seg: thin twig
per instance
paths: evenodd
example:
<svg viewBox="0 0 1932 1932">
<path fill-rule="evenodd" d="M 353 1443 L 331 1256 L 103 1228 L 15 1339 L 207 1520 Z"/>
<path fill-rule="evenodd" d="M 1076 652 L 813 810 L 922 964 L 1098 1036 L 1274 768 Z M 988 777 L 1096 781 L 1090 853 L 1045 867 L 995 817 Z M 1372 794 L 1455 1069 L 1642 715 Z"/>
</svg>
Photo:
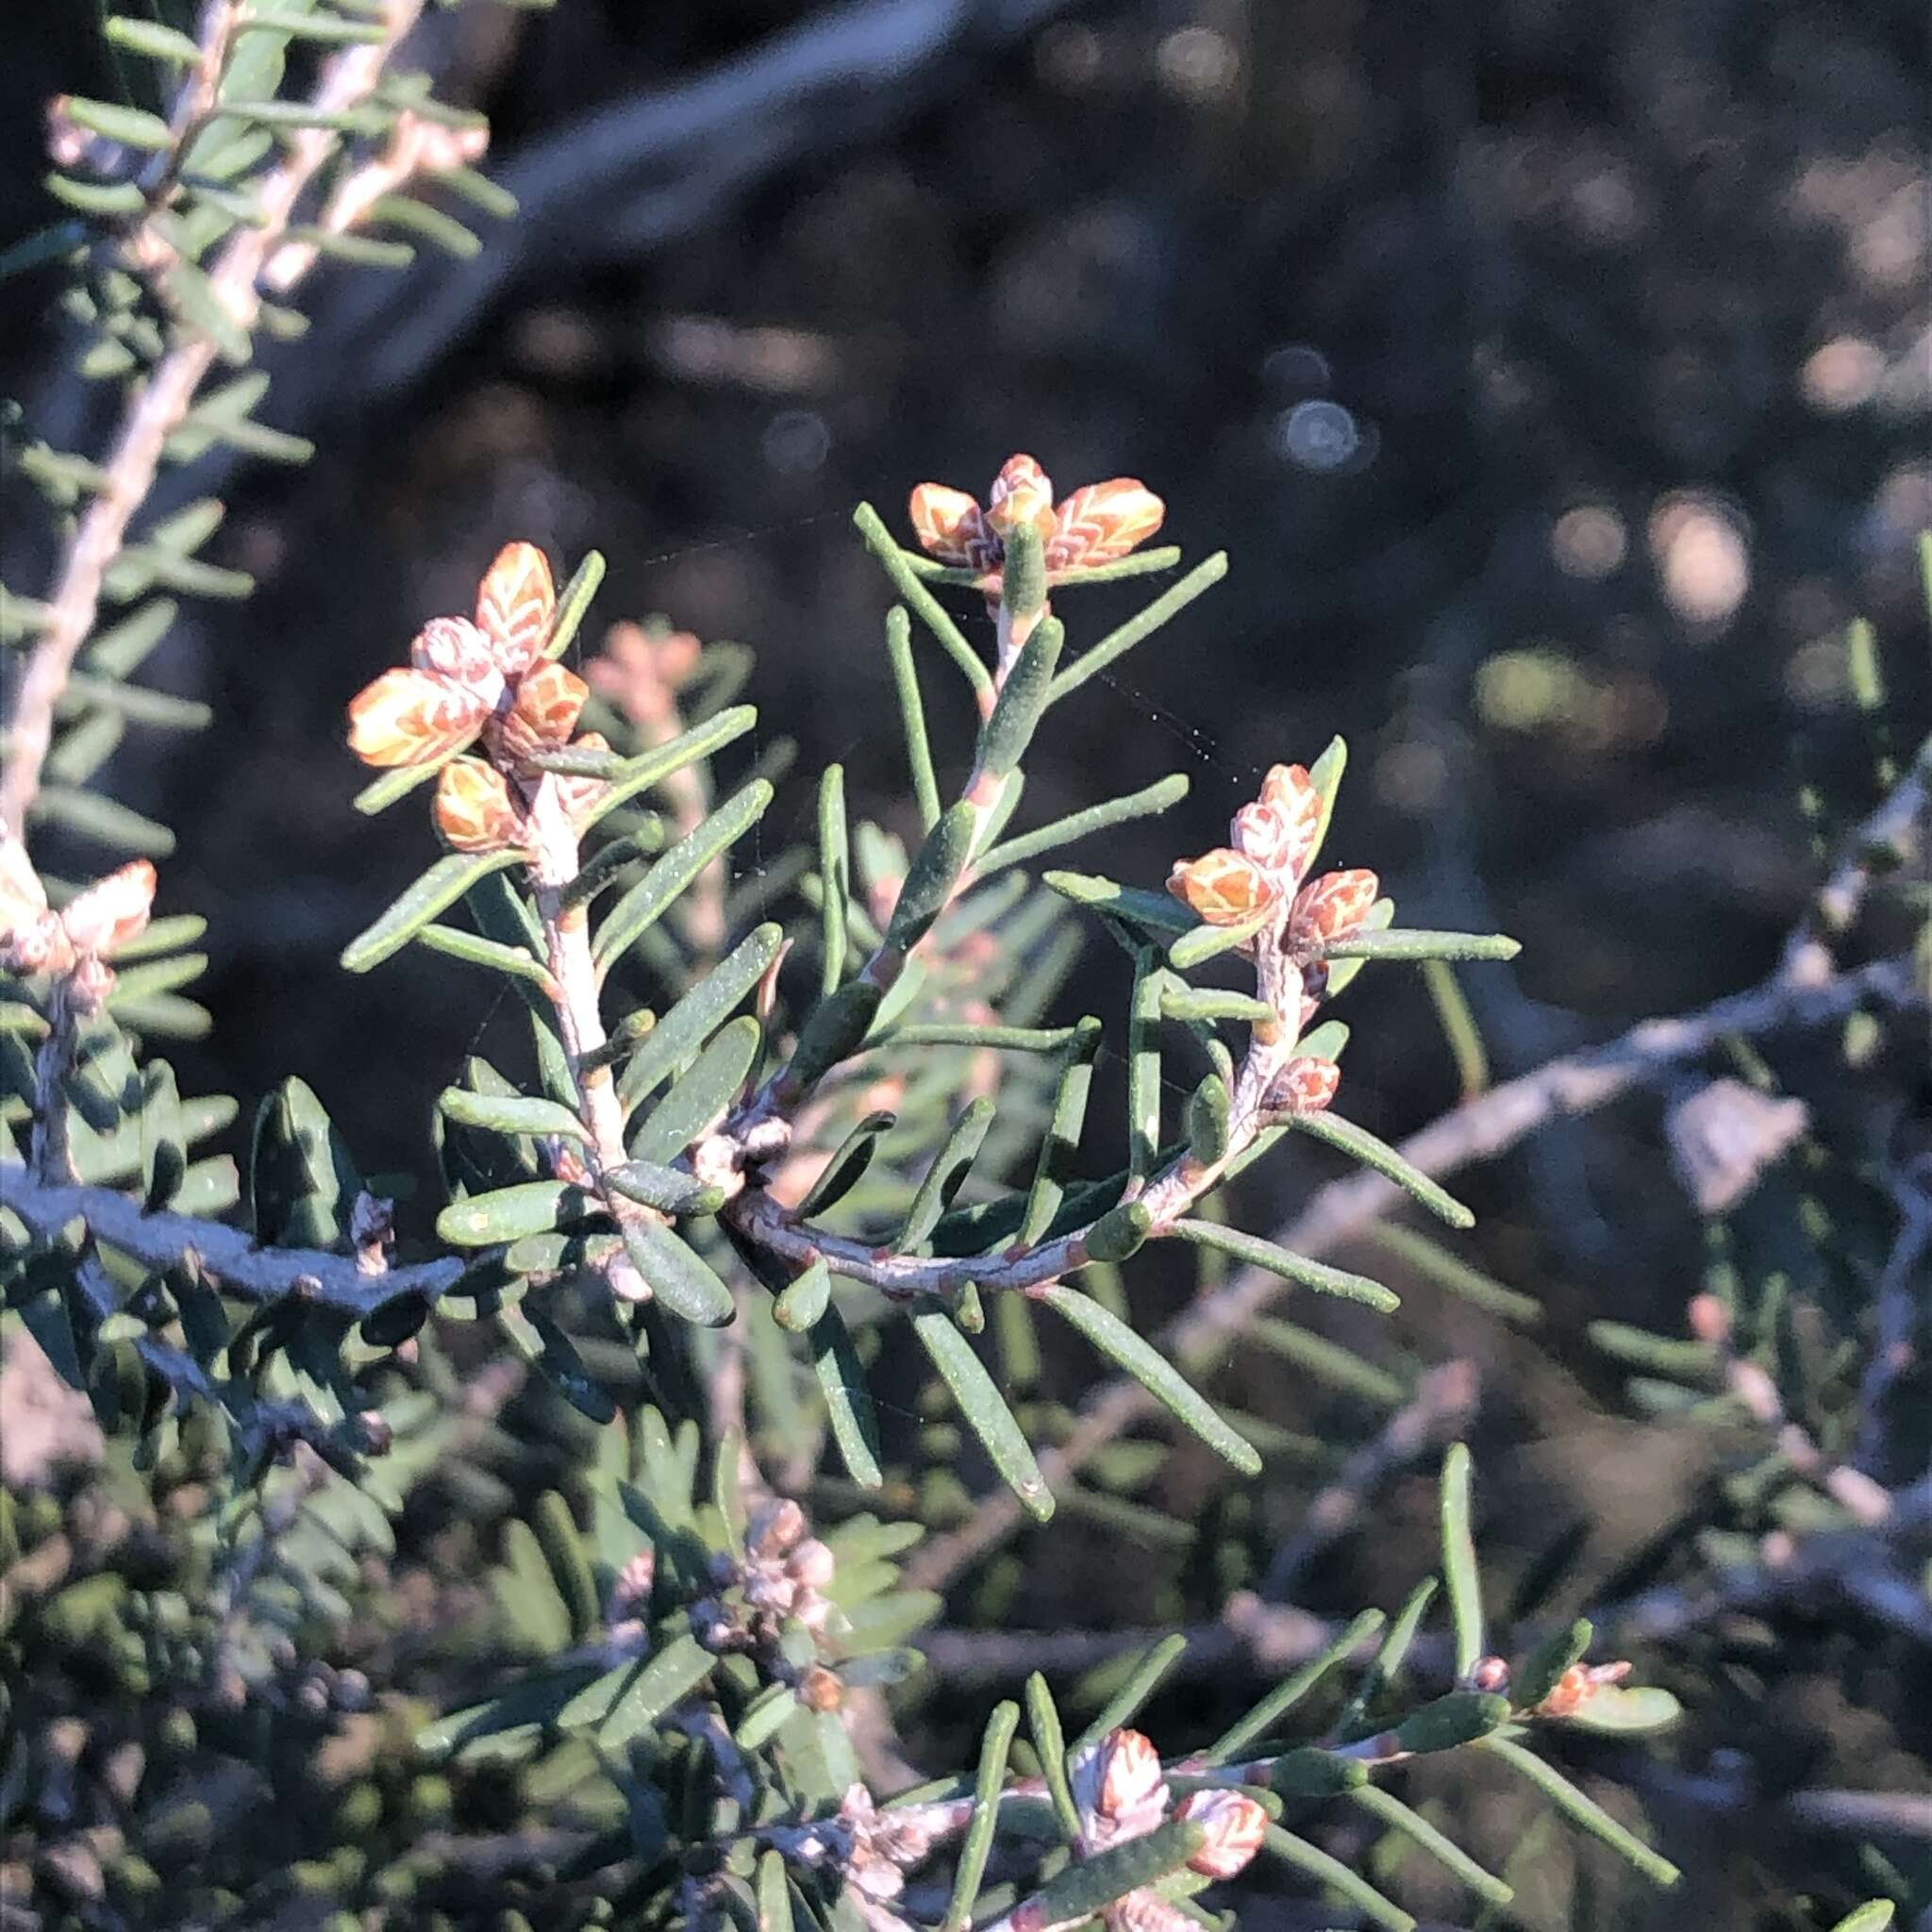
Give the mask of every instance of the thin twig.
<svg viewBox="0 0 1932 1932">
<path fill-rule="evenodd" d="M 1780 971 L 1759 985 L 1691 1013 L 1641 1022 L 1609 1044 L 1562 1058 L 1457 1107 L 1404 1141 L 1398 1150 L 1411 1165 L 1439 1179 L 1504 1153 L 1552 1119 L 1592 1111 L 1709 1050 L 1727 1035 L 1751 1037 L 1830 1024 L 1867 1003 L 1911 1008 L 1924 1003 L 1909 958 L 1888 958 L 1809 984 L 1795 984 Z M 1243 1268 L 1168 1325 L 1155 1341 L 1163 1353 L 1182 1362 L 1209 1360 L 1289 1287 L 1272 1273 Z M 1405 1198 L 1396 1185 L 1365 1169 L 1321 1188 L 1274 1241 L 1296 1253 L 1318 1257 L 1360 1234 Z M 1157 1409 L 1152 1397 L 1133 1379 L 1119 1375 L 1087 1398 L 1066 1441 L 1041 1452 L 1040 1466 L 1049 1488 L 1071 1477 L 1107 1444 Z M 983 1497 L 966 1525 L 922 1546 L 906 1567 L 908 1587 L 940 1588 L 1014 1532 L 1025 1519 L 1017 1498 L 997 1491 Z"/>
<path fill-rule="evenodd" d="M 196 333 L 175 342 L 129 398 L 100 490 L 93 495 L 65 551 L 48 604 L 47 619 L 28 656 L 8 723 L 6 769 L 0 775 L 0 824 L 24 831 L 51 743 L 56 708 L 64 692 L 75 658 L 95 626 L 106 575 L 125 543 L 129 524 L 151 493 L 168 440 L 184 421 L 219 352 L 213 339 Z M 291 135 L 282 162 L 252 187 L 258 222 L 236 225 L 208 273 L 213 298 L 239 329 L 252 329 L 262 305 L 261 275 L 307 189 L 341 144 L 341 135 L 329 125 L 305 125 Z M 327 62 L 311 103 L 321 116 L 335 116 L 359 106 L 374 92 L 397 42 L 416 20 L 423 0 L 390 0 L 382 41 L 352 44 Z"/>
<path fill-rule="evenodd" d="M 313 1249 L 258 1247 L 245 1230 L 170 1212 L 146 1213 L 138 1200 L 105 1187 L 58 1185 L 35 1179 L 19 1163 L 0 1163 L 0 1203 L 40 1235 L 50 1239 L 78 1221 L 95 1240 L 158 1270 L 192 1260 L 239 1296 L 258 1302 L 291 1296 L 363 1316 L 408 1293 L 434 1299 L 453 1285 L 466 1265 L 458 1257 L 448 1257 L 375 1274 L 365 1273 L 356 1257 Z"/>
</svg>

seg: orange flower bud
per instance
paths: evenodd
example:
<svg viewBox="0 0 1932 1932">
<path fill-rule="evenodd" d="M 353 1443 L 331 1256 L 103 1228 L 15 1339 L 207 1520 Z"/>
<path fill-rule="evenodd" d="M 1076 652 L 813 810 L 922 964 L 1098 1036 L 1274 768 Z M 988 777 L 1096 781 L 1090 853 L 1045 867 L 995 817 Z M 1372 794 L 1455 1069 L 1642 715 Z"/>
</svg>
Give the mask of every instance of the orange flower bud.
<svg viewBox="0 0 1932 1932">
<path fill-rule="evenodd" d="M 590 691 L 584 681 L 560 663 L 544 661 L 519 679 L 512 708 L 500 725 L 502 750 L 519 764 L 539 751 L 555 750 L 567 744 Z"/>
<path fill-rule="evenodd" d="M 1287 850 L 1281 867 L 1292 876 L 1299 877 L 1309 862 L 1321 824 L 1323 801 L 1305 766 L 1278 764 L 1271 768 L 1263 781 L 1259 802 L 1279 815 L 1287 828 Z"/>
<path fill-rule="evenodd" d="M 507 677 L 516 676 L 537 660 L 556 619 L 556 593 L 550 566 L 543 553 L 530 542 L 515 541 L 502 548 L 479 585 L 475 623 L 489 637 L 496 668 Z"/>
<path fill-rule="evenodd" d="M 1164 503 L 1136 478 L 1118 478 L 1079 488 L 1056 508 L 1053 531 L 1044 548 L 1048 571 L 1107 563 L 1124 558 L 1158 530 L 1164 518 Z"/>
<path fill-rule="evenodd" d="M 481 759 L 462 756 L 446 764 L 440 774 L 434 806 L 434 821 L 441 836 L 455 850 L 475 853 L 501 850 L 520 841 L 523 822 L 503 776 Z"/>
<path fill-rule="evenodd" d="M 1340 1071 L 1336 1062 L 1319 1056 L 1303 1056 L 1291 1060 L 1272 1078 L 1267 1091 L 1267 1105 L 1275 1111 L 1307 1114 L 1324 1111 L 1332 1104 L 1339 1086 Z"/>
<path fill-rule="evenodd" d="M 459 751 L 475 737 L 491 712 L 489 704 L 475 692 L 441 675 L 418 669 L 399 669 L 384 673 L 357 694 L 348 707 L 350 748 L 366 762 L 380 767 L 408 766 L 435 762 Z"/>
<path fill-rule="evenodd" d="M 420 670 L 434 673 L 468 689 L 492 708 L 503 690 L 503 678 L 496 667 L 490 637 L 475 625 L 461 617 L 441 617 L 428 621 L 410 644 L 411 662 Z"/>
<path fill-rule="evenodd" d="M 945 564 L 984 571 L 1001 560 L 1001 546 L 976 501 L 967 492 L 925 482 L 912 490 L 908 507 L 909 519 L 922 548 Z"/>
<path fill-rule="evenodd" d="M 1228 848 L 1217 848 L 1193 860 L 1177 862 L 1167 880 L 1168 891 L 1211 925 L 1239 925 L 1248 921 L 1280 896 L 1279 884 L 1244 854 Z"/>
<path fill-rule="evenodd" d="M 1094 1848 L 1143 1834 L 1162 1822 L 1170 1797 L 1158 1755 L 1150 1740 L 1137 1730 L 1117 1729 L 1075 1756 L 1071 1768 L 1073 1790 L 1088 1838 Z"/>
<path fill-rule="evenodd" d="M 1002 540 L 1013 529 L 1030 525 L 1043 540 L 1054 534 L 1055 523 L 1052 483 L 1035 458 L 1024 454 L 1009 458 L 991 485 L 984 521 Z"/>
<path fill-rule="evenodd" d="M 1243 1792 L 1230 1789 L 1216 1789 L 1192 1791 L 1177 1809 L 1176 1817 L 1201 1825 L 1206 1833 L 1205 1844 L 1187 1863 L 1193 1872 L 1217 1879 L 1232 1878 L 1253 1859 L 1264 1840 L 1268 1821 L 1264 1807 Z"/>
<path fill-rule="evenodd" d="M 1303 888 L 1293 903 L 1289 924 L 1289 941 L 1291 947 L 1310 949 L 1348 937 L 1361 927 L 1376 899 L 1380 885 L 1375 874 L 1364 868 L 1322 874 Z"/>
<path fill-rule="evenodd" d="M 68 904 L 59 918 L 74 951 L 84 956 L 105 956 L 137 936 L 147 924 L 158 882 L 155 867 L 143 859 L 127 863 L 87 888 Z"/>
</svg>

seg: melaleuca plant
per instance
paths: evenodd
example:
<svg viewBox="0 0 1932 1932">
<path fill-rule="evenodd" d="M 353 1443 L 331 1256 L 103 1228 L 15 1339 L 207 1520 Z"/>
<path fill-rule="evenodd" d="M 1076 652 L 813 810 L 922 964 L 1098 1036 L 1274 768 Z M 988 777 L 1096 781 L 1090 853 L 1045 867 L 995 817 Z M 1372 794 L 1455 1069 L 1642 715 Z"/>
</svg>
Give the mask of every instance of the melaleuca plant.
<svg viewBox="0 0 1932 1932">
<path fill-rule="evenodd" d="M 1586 1661 L 1587 1622 L 1489 1651 L 1461 1449 L 1443 1467 L 1441 1577 L 1452 1630 L 1427 1695 L 1405 1674 L 1438 1583 L 1350 1625 L 1220 1738 L 1152 1741 L 1131 1724 L 1183 1645 L 1159 1643 L 1070 1739 L 1044 1678 L 991 1717 L 977 1771 L 923 1786 L 882 1740 L 941 1599 L 915 1580 L 926 1523 L 957 1521 L 963 1471 L 919 1473 L 884 1418 L 924 1417 L 914 1465 L 951 1414 L 1037 1523 L 1054 1514 L 1035 1402 L 1009 1403 L 980 1340 L 992 1324 L 1004 1364 L 1039 1352 L 1038 1321 L 1054 1318 L 1245 1479 L 1262 1450 L 1129 1320 L 1117 1269 L 1145 1248 L 1241 1261 L 1295 1289 L 1387 1311 L 1389 1289 L 1229 1224 L 1221 1191 L 1290 1132 L 1313 1136 L 1460 1228 L 1469 1210 L 1393 1150 L 1335 1112 L 1347 1027 L 1324 1012 L 1370 962 L 1508 958 L 1509 941 L 1400 928 L 1373 872 L 1320 871 L 1345 753 L 1274 767 L 1220 847 L 1176 863 L 1162 891 L 1029 863 L 1184 798 L 1179 777 L 1026 828 L 1023 789 L 1051 711 L 1223 575 L 1216 556 L 1070 659 L 1056 599 L 1178 561 L 1143 546 L 1163 508 L 1138 481 L 1092 485 L 1058 503 L 1037 463 L 1015 457 L 984 507 L 927 485 L 912 496 L 913 551 L 864 508 L 857 525 L 900 598 L 884 621 L 909 765 L 911 847 L 848 815 L 837 767 L 820 783 L 817 846 L 733 887 L 728 857 L 760 822 L 788 746 L 724 778 L 755 714 L 733 702 L 747 663 L 659 625 L 613 626 L 603 656 L 568 666 L 603 565 L 591 557 L 559 591 L 541 551 L 513 541 L 484 575 L 473 615 L 434 618 L 349 708 L 349 746 L 381 773 L 358 802 L 378 811 L 427 788 L 442 855 L 343 954 L 358 972 L 415 944 L 499 981 L 527 1020 L 527 1058 L 466 1061 L 426 1110 L 449 1197 L 422 1253 L 300 1082 L 262 1105 L 242 1183 L 189 1152 L 226 1116 L 184 1101 L 141 1036 L 155 873 L 137 861 L 56 908 L 17 840 L 5 847 L 14 1141 L 8 1163 L 8 1300 L 148 1486 L 195 1527 L 158 1575 L 132 1586 L 111 1543 L 86 1580 L 41 1593 L 9 1641 L 63 1661 L 36 1696 L 72 1705 L 92 1643 L 167 1725 L 174 1780 L 244 1761 L 285 1795 L 312 1794 L 373 1674 L 333 1656 L 368 1551 L 425 1485 L 499 1520 L 492 1599 L 429 1641 L 443 1715 L 410 1719 L 391 1654 L 386 1717 L 307 1822 L 296 1870 L 270 1880 L 233 1846 L 190 1869 L 145 1779 L 96 1800 L 116 1836 L 100 1885 L 149 1903 L 162 1874 L 185 1874 L 184 1919 L 244 1915 L 291 1884 L 372 1924 L 501 1908 L 641 1922 L 1176 1926 L 1258 1855 L 1385 1925 L 1414 1921 L 1319 1838 L 1336 1806 L 1407 1840 L 1481 1900 L 1505 1903 L 1509 1886 L 1381 1781 L 1421 1758 L 1482 1752 L 1662 1884 L 1674 1869 L 1531 1746 L 1550 1727 L 1647 1731 L 1673 1719 L 1674 1700 Z M 946 804 L 911 641 L 916 616 L 964 684 L 974 749 Z M 1131 956 L 1125 1014 L 1049 1024 L 1085 919 Z M 426 1820 L 508 1803 L 547 1849 L 476 1871 Z M 1124 1163 L 1091 1162 L 1089 1108 L 1103 1054 L 1125 1062 Z M 977 651 L 934 586 L 981 592 L 991 649 Z M 75 1857 L 66 1840 L 27 1868 L 50 1885 Z M 9 1524 L 29 1564 L 58 1528 Z M 759 922 L 796 885 L 806 918 Z M 245 1192 L 245 1226 L 214 1219 Z"/>
</svg>

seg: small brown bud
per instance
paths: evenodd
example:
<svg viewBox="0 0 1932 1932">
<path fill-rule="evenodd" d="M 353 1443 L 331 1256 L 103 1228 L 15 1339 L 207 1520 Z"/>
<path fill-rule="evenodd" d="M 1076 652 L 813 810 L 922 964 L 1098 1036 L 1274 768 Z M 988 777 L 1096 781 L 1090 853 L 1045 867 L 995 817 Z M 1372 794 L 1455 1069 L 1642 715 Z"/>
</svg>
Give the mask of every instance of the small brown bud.
<svg viewBox="0 0 1932 1932">
<path fill-rule="evenodd" d="M 845 1694 L 842 1683 L 833 1671 L 820 1665 L 813 1665 L 805 1672 L 798 1688 L 799 1700 L 809 1709 L 822 1714 L 838 1711 L 843 1706 Z"/>
</svg>

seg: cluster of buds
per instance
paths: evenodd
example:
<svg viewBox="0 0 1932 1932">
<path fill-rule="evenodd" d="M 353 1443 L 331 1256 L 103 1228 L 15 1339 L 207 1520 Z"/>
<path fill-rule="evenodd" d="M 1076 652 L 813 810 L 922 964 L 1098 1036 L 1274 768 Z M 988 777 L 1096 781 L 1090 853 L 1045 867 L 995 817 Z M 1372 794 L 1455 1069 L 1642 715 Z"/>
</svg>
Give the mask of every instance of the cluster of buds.
<svg viewBox="0 0 1932 1932">
<path fill-rule="evenodd" d="M 131 861 L 86 888 L 58 912 L 50 908 L 44 889 L 20 840 L 10 834 L 0 839 L 0 969 L 26 975 L 48 974 L 60 983 L 75 1009 L 96 1009 L 113 984 L 109 957 L 146 928 L 157 887 L 156 870 L 146 859 Z"/>
<path fill-rule="evenodd" d="M 1291 1042 L 1306 1031 L 1327 988 L 1325 948 L 1362 930 L 1378 898 L 1379 881 L 1372 870 L 1349 869 L 1306 877 L 1321 837 L 1324 801 L 1306 766 L 1275 765 L 1267 774 L 1257 798 L 1241 808 L 1230 824 L 1230 843 L 1173 866 L 1168 891 L 1211 926 L 1254 928 L 1238 949 L 1257 962 L 1259 991 L 1277 1011 L 1282 1035 Z M 1271 1087 L 1267 1104 L 1276 1111 L 1317 1112 L 1331 1103 L 1340 1074 L 1333 1062 L 1315 1055 L 1286 1060 Z"/>
<path fill-rule="evenodd" d="M 1565 1668 L 1555 1683 L 1532 1707 L 1533 1715 L 1559 1719 L 1573 1717 L 1600 1689 L 1620 1684 L 1629 1676 L 1633 1667 L 1628 1660 L 1616 1660 L 1595 1665 L 1575 1662 Z M 1469 1684 L 1477 1691 L 1508 1694 L 1511 1675 L 1508 1664 L 1502 1657 L 1491 1656 L 1480 1659 L 1470 1672 Z"/>
<path fill-rule="evenodd" d="M 1034 458 L 1022 454 L 1009 458 L 993 482 L 984 507 L 966 491 L 924 482 L 912 491 L 908 513 L 921 547 L 941 563 L 969 571 L 991 608 L 1000 604 L 1008 545 L 1016 529 L 1026 528 L 1041 538 L 1048 589 L 1071 571 L 1119 561 L 1160 529 L 1165 504 L 1136 478 L 1118 478 L 1081 487 L 1056 504 L 1051 481 Z"/>
<path fill-rule="evenodd" d="M 712 1562 L 712 1580 L 725 1594 L 703 1599 L 691 1608 L 694 1633 L 705 1647 L 720 1653 L 751 1653 L 759 1658 L 775 1680 L 796 1684 L 803 1701 L 816 1709 L 836 1709 L 842 1701 L 842 1687 L 835 1674 L 815 1660 L 816 1640 L 832 1618 L 835 1607 L 825 1593 L 836 1571 L 833 1552 L 822 1540 L 806 1535 L 807 1522 L 799 1504 L 788 1498 L 764 1501 L 752 1510 L 746 1528 L 742 1559 L 721 1554 Z"/>
<path fill-rule="evenodd" d="M 596 732 L 572 739 L 590 690 L 581 678 L 542 654 L 556 621 L 556 592 L 549 562 L 535 545 L 515 541 L 504 547 L 480 583 L 474 621 L 455 615 L 430 620 L 411 643 L 409 667 L 383 673 L 349 704 L 349 746 L 366 763 L 384 768 L 441 764 L 433 818 L 444 841 L 460 852 L 485 852 L 532 844 L 534 819 L 552 802 L 575 829 L 606 789 L 602 781 L 546 773 L 537 760 L 565 749 L 605 753 L 608 743 Z M 485 758 L 463 755 L 480 740 Z"/>
<path fill-rule="evenodd" d="M 585 667 L 591 689 L 628 718 L 649 743 L 676 734 L 681 725 L 676 694 L 697 671 L 702 647 L 695 634 L 622 620 L 607 628 L 602 654 Z"/>
<path fill-rule="evenodd" d="M 1206 1877 L 1227 1879 L 1241 1872 L 1261 1848 L 1268 1816 L 1257 1800 L 1231 1787 L 1194 1790 L 1174 1806 L 1158 1752 L 1143 1733 L 1120 1727 L 1075 1755 L 1071 1767 L 1071 1784 L 1080 1821 L 1080 1851 L 1087 1857 L 1148 1833 L 1171 1817 L 1197 1824 L 1205 1833 L 1204 1843 L 1189 1861 L 1190 1869 Z"/>
</svg>

